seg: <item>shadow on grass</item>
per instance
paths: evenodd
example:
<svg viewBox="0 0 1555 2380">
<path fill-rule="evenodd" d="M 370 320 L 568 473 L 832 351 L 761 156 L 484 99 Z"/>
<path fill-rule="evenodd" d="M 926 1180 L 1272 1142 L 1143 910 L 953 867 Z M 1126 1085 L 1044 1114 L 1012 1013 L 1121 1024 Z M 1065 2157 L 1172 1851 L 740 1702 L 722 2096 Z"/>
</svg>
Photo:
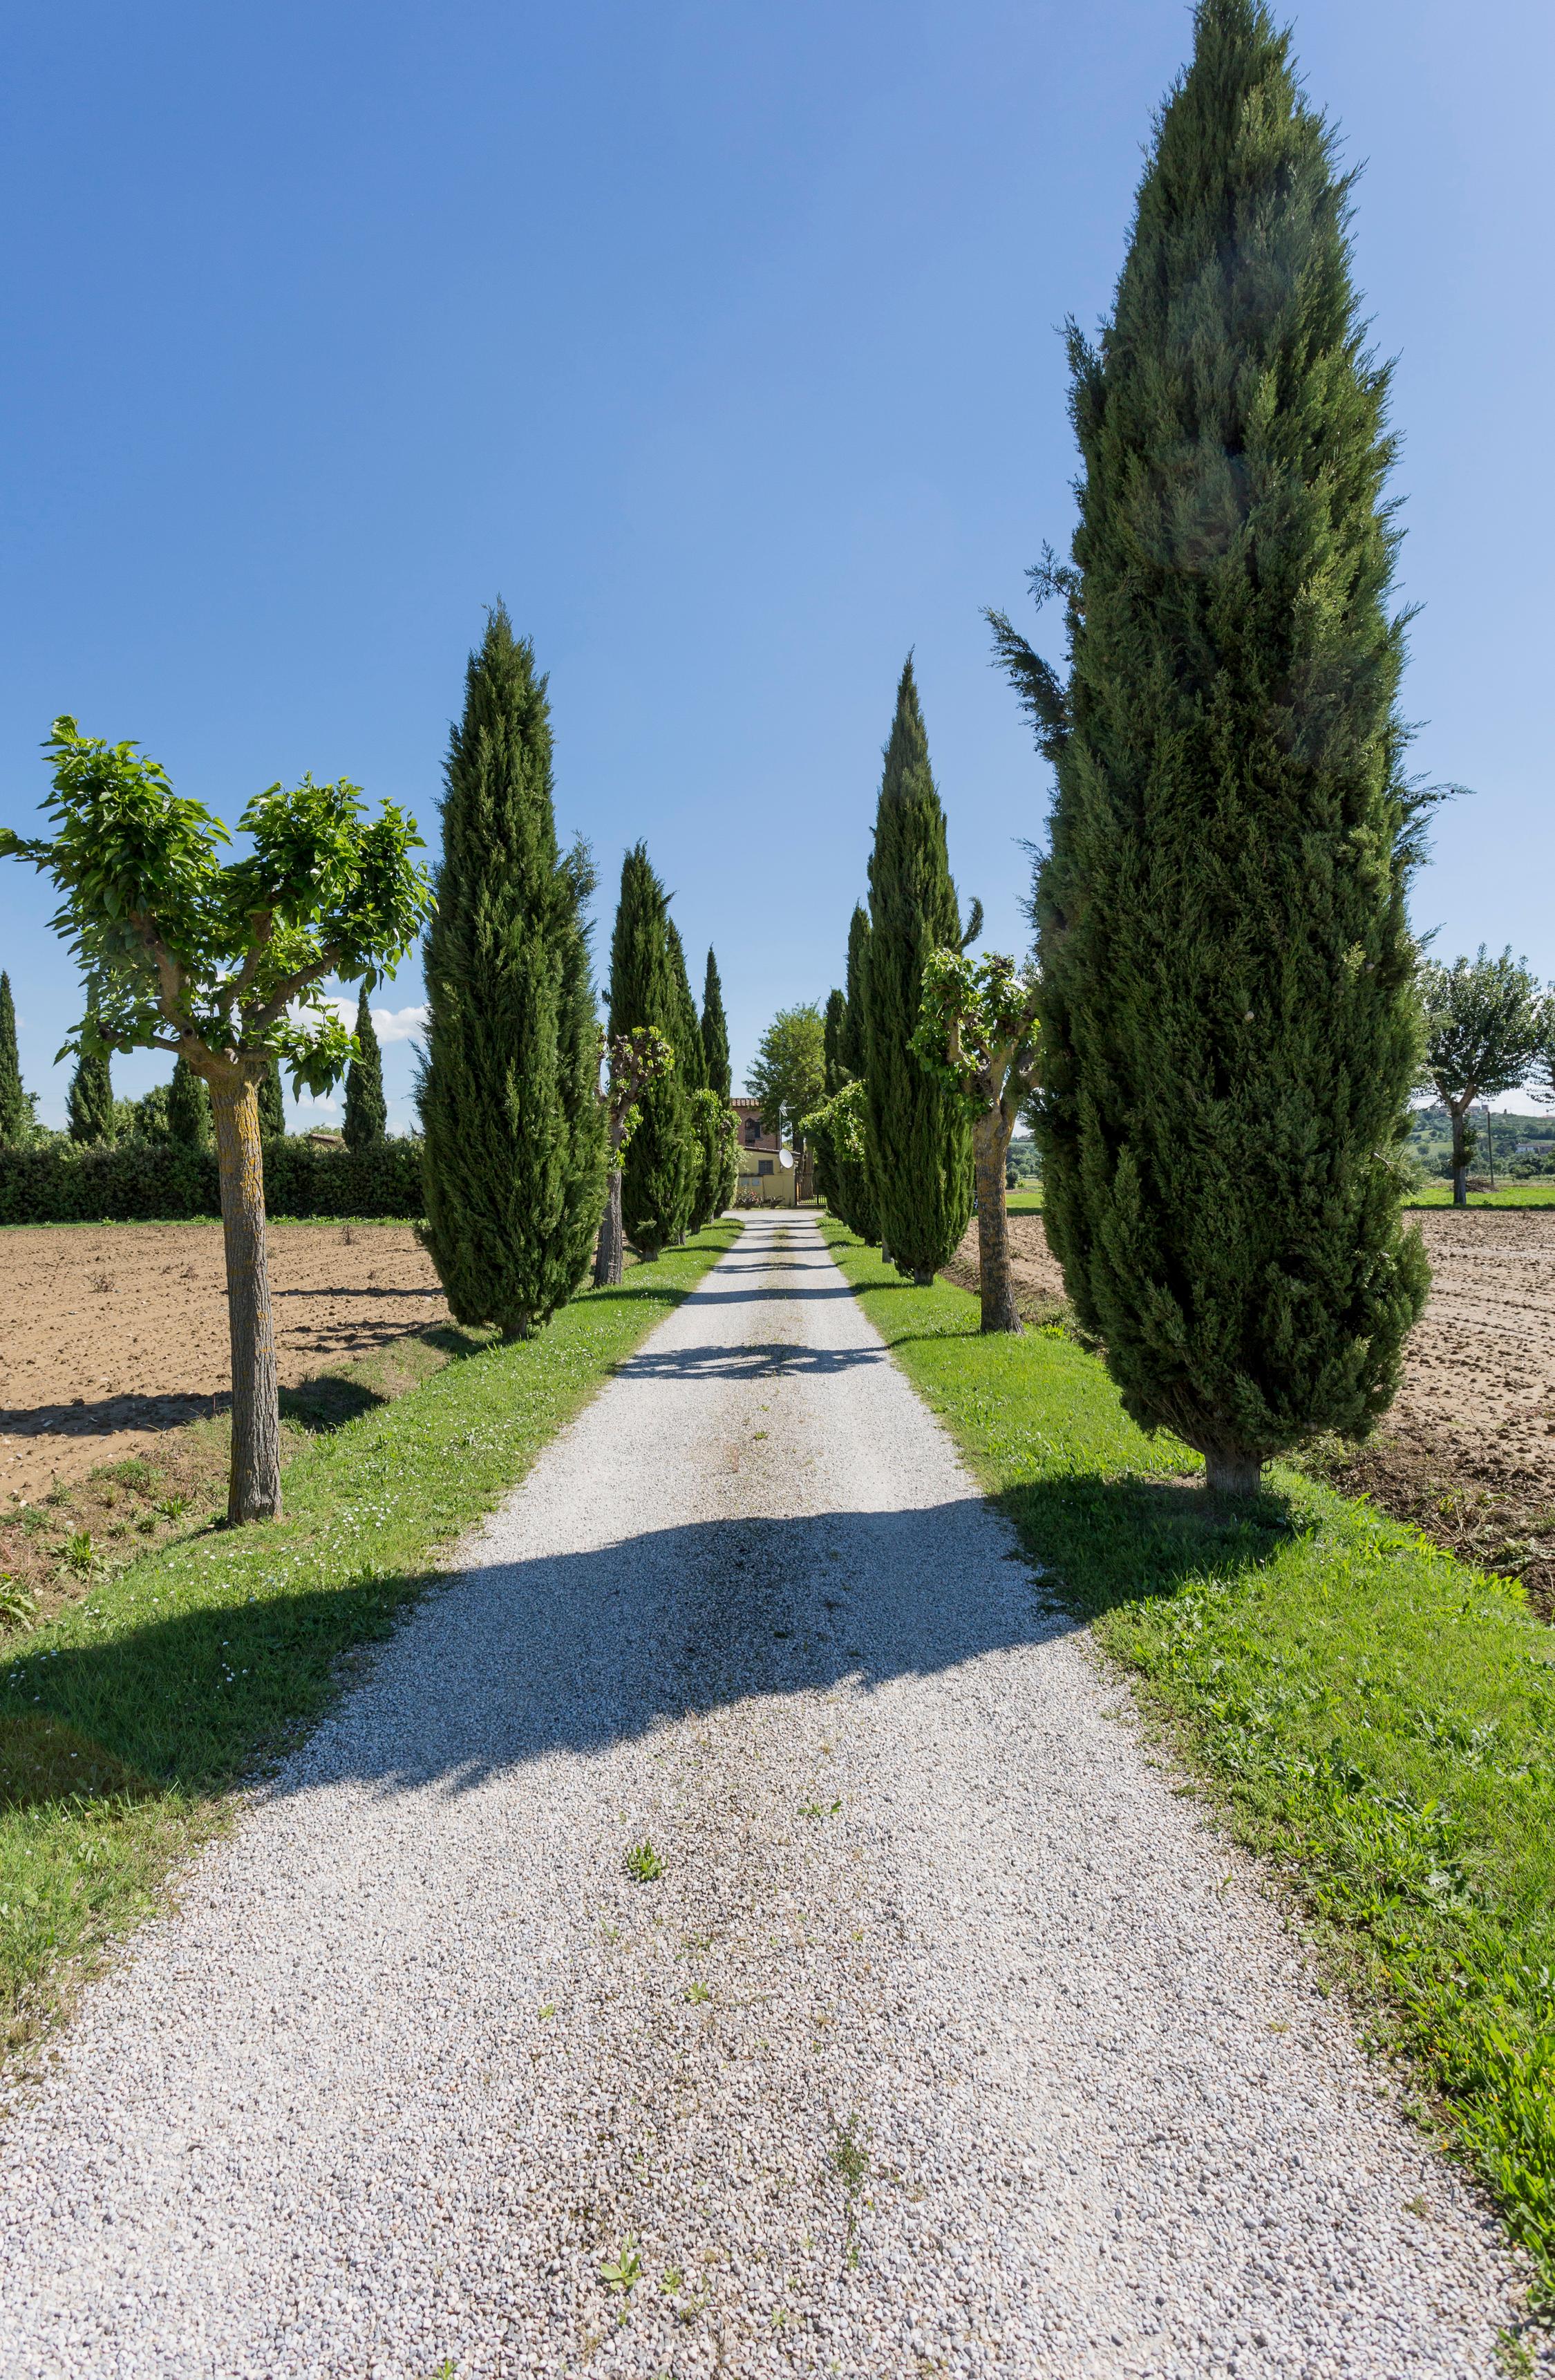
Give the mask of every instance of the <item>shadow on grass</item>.
<svg viewBox="0 0 1555 2380">
<path fill-rule="evenodd" d="M 1025 1549 L 1043 1567 L 1077 1617 L 1090 1618 L 1118 1606 L 1172 1595 L 1186 1584 L 1211 1577 L 1227 1580 L 1259 1569 L 1299 1535 L 1310 1534 L 1318 1524 L 1276 1491 L 1245 1501 L 1209 1497 L 1201 1482 L 1170 1475 L 1110 1476 L 1080 1472 L 1026 1482 L 991 1499 L 1014 1525 Z"/>
</svg>

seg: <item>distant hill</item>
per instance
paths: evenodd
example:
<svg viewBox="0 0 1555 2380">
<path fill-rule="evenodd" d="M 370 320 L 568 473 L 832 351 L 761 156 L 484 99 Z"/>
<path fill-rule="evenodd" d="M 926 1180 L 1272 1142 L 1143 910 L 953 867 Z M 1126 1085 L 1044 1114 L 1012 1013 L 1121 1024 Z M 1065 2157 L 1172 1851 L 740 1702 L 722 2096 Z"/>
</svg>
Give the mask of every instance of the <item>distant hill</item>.
<svg viewBox="0 0 1555 2380">
<path fill-rule="evenodd" d="M 1489 1111 L 1476 1106 L 1471 1117 L 1477 1142 L 1471 1159 L 1471 1170 L 1476 1177 L 1487 1176 L 1493 1168 L 1496 1179 L 1530 1179 L 1555 1173 L 1555 1111 Z M 1407 1148 L 1427 1177 L 1444 1177 L 1450 1170 L 1451 1137 L 1446 1110 L 1440 1102 L 1415 1110 Z"/>
</svg>

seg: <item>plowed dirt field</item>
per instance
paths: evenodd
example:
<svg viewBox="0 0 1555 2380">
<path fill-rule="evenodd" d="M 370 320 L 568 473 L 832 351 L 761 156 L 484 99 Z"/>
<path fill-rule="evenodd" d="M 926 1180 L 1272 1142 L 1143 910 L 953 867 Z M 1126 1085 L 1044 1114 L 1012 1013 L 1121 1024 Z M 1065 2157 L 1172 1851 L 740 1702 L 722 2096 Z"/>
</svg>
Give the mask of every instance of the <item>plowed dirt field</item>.
<svg viewBox="0 0 1555 2380">
<path fill-rule="evenodd" d="M 154 1456 L 172 1429 L 227 1409 L 229 1357 L 222 1233 L 215 1223 L 6 1229 L 0 1232 L 0 1500 L 15 1505 L 127 1455 Z M 406 1224 L 273 1227 L 268 1248 L 281 1379 L 285 1387 L 448 1318 L 446 1305 L 430 1260 Z"/>
</svg>

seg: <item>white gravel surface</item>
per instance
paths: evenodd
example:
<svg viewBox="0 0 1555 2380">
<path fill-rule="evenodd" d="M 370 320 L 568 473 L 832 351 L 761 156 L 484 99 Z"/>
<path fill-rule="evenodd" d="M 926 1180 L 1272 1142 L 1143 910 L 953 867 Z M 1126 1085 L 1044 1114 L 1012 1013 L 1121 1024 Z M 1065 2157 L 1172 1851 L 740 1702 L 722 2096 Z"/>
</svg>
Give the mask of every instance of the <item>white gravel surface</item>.
<svg viewBox="0 0 1555 2380">
<path fill-rule="evenodd" d="M 342 1707 L 88 1999 L 48 2079 L 9 2119 L 0 2218 L 0 2373 L 21 2375 L 225 2375 L 730 2374 L 1491 2374 L 1520 2292 L 1492 2222 L 1395 2109 L 1264 1899 L 1114 1710 L 1121 1693 L 1056 1612 L 865 1319 L 807 1219 L 763 1217 L 538 1465 Z M 663 1872 L 636 1882 L 626 1854 L 649 1840 Z M 624 2253 L 635 2288 L 606 2285 Z"/>
</svg>

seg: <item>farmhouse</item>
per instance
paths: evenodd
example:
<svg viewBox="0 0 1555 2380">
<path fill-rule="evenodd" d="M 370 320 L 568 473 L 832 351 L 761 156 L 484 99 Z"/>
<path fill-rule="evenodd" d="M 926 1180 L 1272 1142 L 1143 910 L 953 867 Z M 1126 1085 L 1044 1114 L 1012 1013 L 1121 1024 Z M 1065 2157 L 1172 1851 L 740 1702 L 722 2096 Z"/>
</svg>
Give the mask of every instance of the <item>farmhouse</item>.
<svg viewBox="0 0 1555 2380">
<path fill-rule="evenodd" d="M 783 1148 L 778 1135 L 763 1130 L 759 1101 L 749 1098 L 733 1098 L 730 1103 L 738 1120 L 738 1179 L 735 1195 L 735 1206 L 775 1205 L 792 1207 L 797 1204 L 797 1173 L 792 1150 Z"/>
</svg>

